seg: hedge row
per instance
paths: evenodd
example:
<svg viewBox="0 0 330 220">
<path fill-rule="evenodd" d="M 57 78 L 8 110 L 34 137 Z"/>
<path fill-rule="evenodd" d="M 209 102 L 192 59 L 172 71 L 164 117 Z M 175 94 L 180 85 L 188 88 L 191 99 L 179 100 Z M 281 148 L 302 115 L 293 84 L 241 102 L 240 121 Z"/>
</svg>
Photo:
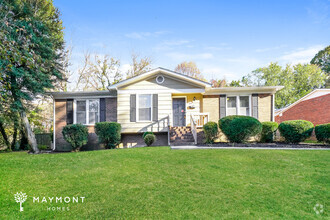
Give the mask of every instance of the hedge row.
<svg viewBox="0 0 330 220">
<path fill-rule="evenodd" d="M 209 122 L 204 125 L 203 128 L 205 136 L 205 143 L 213 143 L 218 133 L 218 126 L 228 139 L 231 142 L 238 143 L 242 143 L 247 142 L 250 138 L 255 136 L 260 135 L 260 142 L 269 143 L 273 142 L 275 133 L 278 129 L 281 135 L 287 143 L 298 143 L 303 141 L 310 137 L 313 131 L 314 126 L 311 122 L 303 120 L 298 120 L 284 121 L 279 125 L 275 122 L 265 122 L 261 123 L 256 119 L 252 117 L 248 116 L 230 116 L 224 117 L 220 119 L 218 125 L 214 122 Z M 319 142 L 330 143 L 330 122 L 329 124 L 319 125 L 315 126 L 315 131 L 316 137 Z"/>
</svg>

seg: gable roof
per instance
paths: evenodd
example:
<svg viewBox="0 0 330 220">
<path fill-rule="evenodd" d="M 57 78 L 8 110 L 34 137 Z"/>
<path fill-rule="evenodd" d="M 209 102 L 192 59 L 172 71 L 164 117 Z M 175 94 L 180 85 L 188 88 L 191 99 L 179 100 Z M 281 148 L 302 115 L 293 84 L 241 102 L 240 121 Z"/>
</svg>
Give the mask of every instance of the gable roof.
<svg viewBox="0 0 330 220">
<path fill-rule="evenodd" d="M 276 116 L 282 113 L 283 113 L 296 105 L 303 101 L 304 101 L 315 98 L 325 95 L 330 94 L 330 89 L 316 89 L 314 90 L 298 100 L 290 105 L 284 108 L 280 109 L 277 111 L 275 113 Z"/>
<path fill-rule="evenodd" d="M 158 68 L 151 70 L 147 72 L 119 82 L 108 87 L 108 89 L 112 89 L 131 84 L 138 81 L 142 80 L 154 75 L 161 73 L 180 79 L 200 86 L 207 87 L 211 87 L 211 84 L 207 82 L 197 79 L 191 77 L 174 71 L 159 67 Z"/>
</svg>

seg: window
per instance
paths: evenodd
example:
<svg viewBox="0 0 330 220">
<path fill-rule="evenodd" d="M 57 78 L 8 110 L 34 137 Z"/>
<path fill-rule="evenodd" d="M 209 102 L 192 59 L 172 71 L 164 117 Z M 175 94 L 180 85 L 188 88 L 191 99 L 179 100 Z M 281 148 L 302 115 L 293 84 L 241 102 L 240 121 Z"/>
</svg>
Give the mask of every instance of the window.
<svg viewBox="0 0 330 220">
<path fill-rule="evenodd" d="M 230 97 L 227 97 L 227 116 L 234 115 L 241 115 L 250 116 L 250 97 L 248 96 L 234 96 Z"/>
<path fill-rule="evenodd" d="M 99 100 L 89 100 L 89 124 L 94 124 L 98 122 L 99 122 Z"/>
<path fill-rule="evenodd" d="M 236 115 L 237 113 L 236 97 L 236 96 L 232 97 L 228 97 L 227 100 L 227 114 L 228 116 L 232 115 Z"/>
<path fill-rule="evenodd" d="M 158 84 L 162 84 L 165 80 L 165 78 L 161 75 L 160 75 L 156 77 L 156 81 Z"/>
<path fill-rule="evenodd" d="M 239 114 L 242 115 L 248 116 L 250 115 L 249 110 L 249 96 L 241 96 L 239 97 L 240 99 L 240 105 Z"/>
<path fill-rule="evenodd" d="M 76 104 L 76 123 L 81 124 L 86 124 L 86 101 L 77 101 Z"/>
<path fill-rule="evenodd" d="M 141 121 L 151 121 L 151 94 L 140 94 L 142 95 L 138 95 L 138 120 Z"/>
<path fill-rule="evenodd" d="M 98 122 L 99 122 L 99 100 L 97 99 L 93 99 L 89 100 L 77 100 L 76 103 L 76 123 L 81 124 L 94 124 Z"/>
</svg>

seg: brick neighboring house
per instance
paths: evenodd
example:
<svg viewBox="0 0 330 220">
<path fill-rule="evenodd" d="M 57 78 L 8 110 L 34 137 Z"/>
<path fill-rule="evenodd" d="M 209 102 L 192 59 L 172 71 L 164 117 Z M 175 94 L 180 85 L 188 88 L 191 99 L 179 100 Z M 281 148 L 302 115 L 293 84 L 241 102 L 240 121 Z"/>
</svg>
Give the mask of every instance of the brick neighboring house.
<svg viewBox="0 0 330 220">
<path fill-rule="evenodd" d="M 196 144 L 200 139 L 197 134 L 204 124 L 210 121 L 218 122 L 220 118 L 230 115 L 243 115 L 252 116 L 261 121 L 274 121 L 274 96 L 277 91 L 283 88 L 282 86 L 252 87 L 232 87 L 212 88 L 211 84 L 164 68 L 158 68 L 135 77 L 117 83 L 108 87 L 108 91 L 56 92 L 51 92 L 54 102 L 54 151 L 70 151 L 72 147 L 63 139 L 62 132 L 63 127 L 69 124 L 80 123 L 86 125 L 89 131 L 88 145 L 83 146 L 82 150 L 94 150 L 103 147 L 98 143 L 98 139 L 94 131 L 94 124 L 101 121 L 118 122 L 122 127 L 122 142 L 120 147 L 128 147 L 145 146 L 142 136 L 145 131 L 151 131 L 157 135 L 157 142 L 153 145 L 186 144 Z"/>
<path fill-rule="evenodd" d="M 310 93 L 286 108 L 276 111 L 275 116 L 275 121 L 279 123 L 289 120 L 304 120 L 311 121 L 315 125 L 330 123 L 330 89 L 316 89 Z"/>
</svg>

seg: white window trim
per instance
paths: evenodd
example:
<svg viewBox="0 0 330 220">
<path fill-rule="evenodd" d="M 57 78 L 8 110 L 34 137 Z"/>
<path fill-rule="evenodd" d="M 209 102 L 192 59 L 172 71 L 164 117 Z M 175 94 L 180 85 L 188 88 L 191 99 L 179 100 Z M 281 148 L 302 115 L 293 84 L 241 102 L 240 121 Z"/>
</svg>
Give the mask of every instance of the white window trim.
<svg viewBox="0 0 330 220">
<path fill-rule="evenodd" d="M 137 120 L 135 121 L 140 122 L 152 122 L 153 112 L 153 94 L 147 93 L 148 94 L 144 94 L 140 93 L 142 94 L 136 94 L 136 118 Z M 151 99 L 151 120 L 140 120 L 139 117 L 139 96 L 142 95 L 150 95 Z"/>
<path fill-rule="evenodd" d="M 96 124 L 89 124 L 89 101 L 92 100 L 97 100 L 99 104 L 98 107 L 98 122 L 100 122 L 100 99 L 90 98 L 88 99 L 74 99 L 73 106 L 73 114 L 74 112 L 73 120 L 74 118 L 73 123 L 76 124 L 77 124 L 77 119 L 76 115 L 77 109 L 77 101 L 86 101 L 86 124 L 82 124 L 88 126 L 93 126 Z"/>
<path fill-rule="evenodd" d="M 240 98 L 238 97 L 248 96 L 249 98 L 249 115 L 247 116 L 252 116 L 251 104 L 252 100 L 252 96 L 251 94 L 247 95 L 245 94 L 242 94 L 238 95 L 226 95 L 226 116 L 229 116 L 227 115 L 228 111 L 227 98 L 232 97 L 236 97 L 236 115 L 240 115 Z"/>
</svg>

